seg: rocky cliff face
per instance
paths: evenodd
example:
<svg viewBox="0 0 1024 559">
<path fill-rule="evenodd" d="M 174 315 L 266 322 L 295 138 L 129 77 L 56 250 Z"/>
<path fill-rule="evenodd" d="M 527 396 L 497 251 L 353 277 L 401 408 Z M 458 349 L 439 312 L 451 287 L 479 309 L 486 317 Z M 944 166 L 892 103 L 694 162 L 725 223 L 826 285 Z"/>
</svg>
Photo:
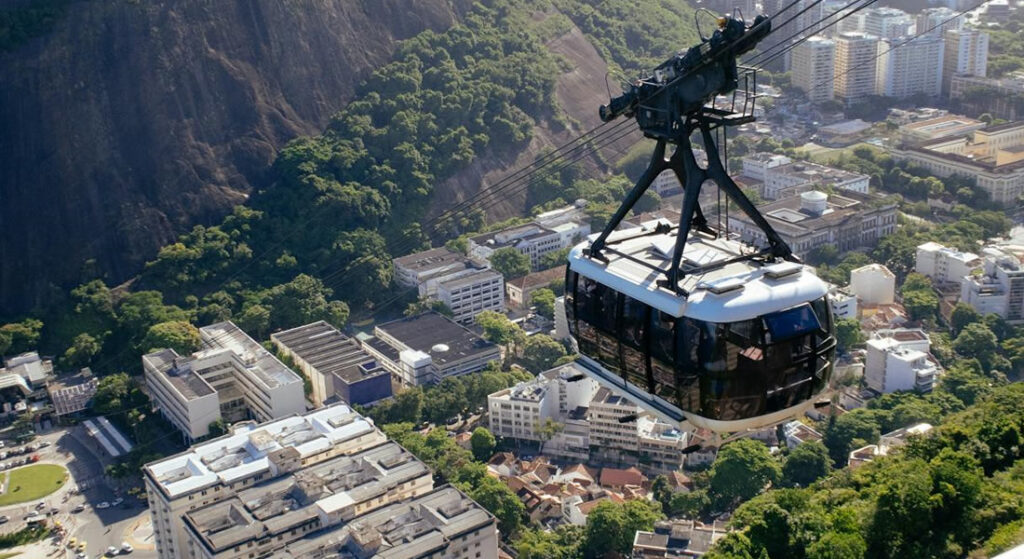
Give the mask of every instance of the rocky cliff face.
<svg viewBox="0 0 1024 559">
<path fill-rule="evenodd" d="M 460 0 L 74 0 L 51 31 L 0 56 L 0 315 L 26 311 L 44 300 L 54 286 L 76 285 L 89 270 L 102 270 L 113 283 L 129 276 L 164 243 L 195 223 L 214 222 L 261 182 L 279 146 L 298 135 L 319 133 L 329 116 L 351 98 L 356 84 L 374 66 L 387 60 L 396 42 L 427 29 L 444 30 L 458 18 Z M 1 10 L 33 0 L 6 0 Z"/>
</svg>

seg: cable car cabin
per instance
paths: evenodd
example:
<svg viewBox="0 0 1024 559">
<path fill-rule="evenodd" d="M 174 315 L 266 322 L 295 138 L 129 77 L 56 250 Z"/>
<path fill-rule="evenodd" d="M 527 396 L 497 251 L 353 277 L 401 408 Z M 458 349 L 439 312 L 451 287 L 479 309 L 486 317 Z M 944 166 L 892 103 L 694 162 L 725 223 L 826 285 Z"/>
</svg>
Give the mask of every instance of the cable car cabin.
<svg viewBox="0 0 1024 559">
<path fill-rule="evenodd" d="M 659 285 L 660 271 L 669 268 L 677 231 L 663 221 L 658 231 L 651 222 L 640 229 L 616 231 L 608 238 L 616 247 L 597 260 L 586 255 L 590 239 L 573 248 L 566 271 L 565 306 L 569 327 L 583 357 L 579 362 L 603 384 L 639 401 L 644 408 L 674 422 L 685 421 L 718 432 L 732 432 L 775 424 L 804 411 L 827 385 L 833 369 L 836 344 L 826 286 L 809 267 L 793 262 L 768 263 L 758 259 L 724 262 L 755 250 L 743 243 L 691 232 L 683 256 L 683 269 L 702 267 L 703 274 L 684 275 L 677 292 Z"/>
</svg>

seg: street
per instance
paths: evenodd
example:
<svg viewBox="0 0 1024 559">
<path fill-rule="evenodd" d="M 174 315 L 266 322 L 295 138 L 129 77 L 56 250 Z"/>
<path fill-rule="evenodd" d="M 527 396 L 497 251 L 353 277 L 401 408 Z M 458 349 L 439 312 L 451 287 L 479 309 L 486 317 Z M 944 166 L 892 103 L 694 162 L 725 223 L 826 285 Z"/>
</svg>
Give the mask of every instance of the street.
<svg viewBox="0 0 1024 559">
<path fill-rule="evenodd" d="M 116 489 L 109 486 L 103 474 L 105 465 L 110 462 L 80 426 L 55 429 L 36 438 L 30 445 L 50 444 L 31 453 L 39 456 L 38 464 L 58 464 L 67 468 L 71 478 L 61 488 L 40 500 L 45 504 L 40 513 L 55 507 L 58 512 L 50 518 L 51 524 L 59 523 L 67 529 L 59 542 L 53 538 L 12 549 L 23 553 L 27 557 L 80 557 L 77 549 L 68 549 L 68 541 L 86 542 L 85 557 L 102 557 L 109 547 L 121 549 L 123 543 L 128 542 L 134 549 L 130 556 L 145 559 L 156 557 L 149 522 L 149 516 L 145 502 L 133 497 L 119 494 Z M 9 517 L 9 521 L 0 525 L 0 533 L 11 533 L 26 527 L 26 517 L 35 510 L 40 499 L 21 504 L 0 507 L 0 514 Z M 71 512 L 79 505 L 84 507 L 79 513 Z"/>
</svg>

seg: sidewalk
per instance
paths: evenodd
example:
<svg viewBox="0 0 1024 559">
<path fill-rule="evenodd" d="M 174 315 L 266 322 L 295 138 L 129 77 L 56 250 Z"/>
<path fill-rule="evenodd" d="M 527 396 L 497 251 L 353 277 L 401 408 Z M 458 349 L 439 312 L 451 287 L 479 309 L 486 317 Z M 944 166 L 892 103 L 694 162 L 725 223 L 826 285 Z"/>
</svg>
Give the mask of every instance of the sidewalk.
<svg viewBox="0 0 1024 559">
<path fill-rule="evenodd" d="M 154 533 L 149 514 L 147 514 L 131 524 L 124 532 L 123 539 L 133 546 L 137 550 L 155 550 Z"/>
</svg>

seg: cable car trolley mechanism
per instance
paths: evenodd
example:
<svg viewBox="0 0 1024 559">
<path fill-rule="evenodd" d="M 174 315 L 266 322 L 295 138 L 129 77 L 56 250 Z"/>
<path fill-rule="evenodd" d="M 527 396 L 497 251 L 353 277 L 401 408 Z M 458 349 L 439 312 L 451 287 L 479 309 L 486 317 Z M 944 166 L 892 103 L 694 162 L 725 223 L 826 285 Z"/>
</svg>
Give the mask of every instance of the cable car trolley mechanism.
<svg viewBox="0 0 1024 559">
<path fill-rule="evenodd" d="M 658 66 L 652 75 L 630 84 L 622 95 L 599 109 L 604 122 L 621 116 L 634 118 L 645 136 L 657 141 L 648 167 L 601 233 L 572 248 L 566 272 L 565 308 L 570 330 L 581 355 L 579 362 L 591 377 L 665 420 L 727 433 L 773 425 L 803 413 L 827 387 L 833 370 L 836 342 L 826 284 L 804 266 L 726 172 L 715 139 L 718 129 L 753 121 L 757 73 L 746 68 L 740 77 L 736 60 L 771 32 L 771 19 L 759 15 L 748 28 L 740 17 L 723 17 L 715 34 Z M 620 232 L 617 228 L 656 177 L 667 169 L 675 173 L 684 189 L 680 223 L 674 225 L 663 220 Z M 700 187 L 710 180 L 762 230 L 764 246 L 759 248 L 732 238 L 705 218 L 699 203 Z M 707 168 L 699 167 L 689 138 L 699 132 L 708 159 Z M 667 143 L 677 146 L 669 159 L 665 159 Z"/>
</svg>

